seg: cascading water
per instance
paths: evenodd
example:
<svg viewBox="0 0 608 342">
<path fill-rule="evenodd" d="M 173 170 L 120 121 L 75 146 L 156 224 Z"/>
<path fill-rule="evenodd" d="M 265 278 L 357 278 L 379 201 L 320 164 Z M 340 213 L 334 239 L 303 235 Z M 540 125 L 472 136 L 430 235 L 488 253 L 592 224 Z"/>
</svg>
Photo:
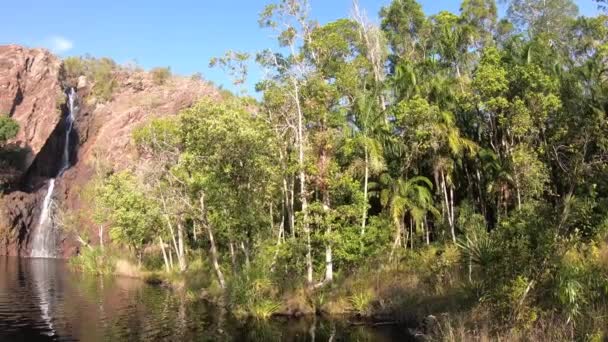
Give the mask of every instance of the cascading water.
<svg viewBox="0 0 608 342">
<path fill-rule="evenodd" d="M 56 178 L 51 178 L 49 181 L 47 191 L 43 201 L 38 225 L 36 229 L 33 233 L 34 235 L 32 244 L 31 257 L 40 258 L 51 258 L 56 256 L 55 252 L 57 245 L 57 236 L 52 218 L 54 205 L 53 196 Z M 66 118 L 65 142 L 61 159 L 61 166 L 56 177 L 59 177 L 70 167 L 70 136 L 72 132 L 75 118 L 75 113 L 77 109 L 76 102 L 76 93 L 74 88 L 70 88 L 68 95 L 68 114 Z"/>
</svg>

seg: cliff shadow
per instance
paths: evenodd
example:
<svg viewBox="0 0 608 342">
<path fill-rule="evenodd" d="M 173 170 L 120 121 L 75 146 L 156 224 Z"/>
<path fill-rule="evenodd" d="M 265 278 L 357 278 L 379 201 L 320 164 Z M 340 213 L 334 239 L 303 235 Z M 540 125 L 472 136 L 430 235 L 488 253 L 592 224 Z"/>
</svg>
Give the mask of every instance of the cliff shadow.
<svg viewBox="0 0 608 342">
<path fill-rule="evenodd" d="M 69 128 L 69 109 L 67 104 L 62 104 L 61 109 L 62 117 L 39 152 L 19 183 L 19 190 L 30 193 L 36 192 L 45 185 L 46 181 L 51 178 L 56 178 L 60 173 L 64 165 L 64 150 L 67 142 L 69 141 L 68 152 L 68 165 L 74 165 L 77 161 L 77 151 L 78 143 L 80 138 L 77 130 L 73 129 L 69 132 L 69 140 L 66 132 Z"/>
</svg>

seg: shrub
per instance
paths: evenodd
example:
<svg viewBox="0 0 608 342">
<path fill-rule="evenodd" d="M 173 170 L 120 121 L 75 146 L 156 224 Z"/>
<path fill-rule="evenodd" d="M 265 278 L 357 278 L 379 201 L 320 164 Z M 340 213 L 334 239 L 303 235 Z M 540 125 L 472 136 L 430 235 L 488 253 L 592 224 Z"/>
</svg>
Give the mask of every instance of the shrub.
<svg viewBox="0 0 608 342">
<path fill-rule="evenodd" d="M 80 76 L 85 75 L 87 68 L 85 64 L 86 62 L 81 57 L 77 57 L 71 56 L 73 57 L 68 57 L 63 61 L 63 65 L 65 73 L 68 78 L 75 78 Z"/>
<path fill-rule="evenodd" d="M 93 81 L 92 93 L 95 97 L 103 102 L 110 100 L 117 84 L 114 76 L 114 72 L 117 67 L 115 62 L 108 58 L 102 58 L 98 59 L 89 57 L 68 57 L 63 62 L 64 71 L 69 83 L 74 86 L 76 82 L 76 78 L 80 76 L 85 76 Z"/>
<path fill-rule="evenodd" d="M 83 248 L 80 254 L 70 260 L 70 265 L 86 273 L 102 275 L 112 274 L 114 271 L 114 258 L 109 253 L 105 253 L 103 249 L 99 247 Z"/>
<path fill-rule="evenodd" d="M 158 85 L 162 85 L 166 83 L 166 82 L 171 76 L 172 75 L 169 67 L 158 67 L 153 69 L 152 68 L 151 72 L 154 84 Z"/>
<path fill-rule="evenodd" d="M 362 290 L 357 292 L 350 296 L 349 301 L 354 311 L 359 314 L 364 315 L 368 314 L 370 309 L 373 298 L 372 293 L 368 290 Z"/>
<path fill-rule="evenodd" d="M 94 96 L 95 96 L 102 101 L 107 101 L 111 100 L 113 92 L 116 86 L 116 81 L 113 72 L 115 67 L 115 63 L 111 60 L 106 58 L 103 58 L 98 61 L 92 63 L 92 73 L 94 84 L 92 91 Z"/>
<path fill-rule="evenodd" d="M 6 141 L 16 136 L 19 130 L 19 126 L 16 121 L 9 117 L 4 115 L 0 115 L 0 147 L 3 146 Z"/>
<path fill-rule="evenodd" d="M 203 81 L 203 77 L 201 73 L 199 72 L 197 72 L 191 75 L 191 80 L 196 81 Z"/>
</svg>

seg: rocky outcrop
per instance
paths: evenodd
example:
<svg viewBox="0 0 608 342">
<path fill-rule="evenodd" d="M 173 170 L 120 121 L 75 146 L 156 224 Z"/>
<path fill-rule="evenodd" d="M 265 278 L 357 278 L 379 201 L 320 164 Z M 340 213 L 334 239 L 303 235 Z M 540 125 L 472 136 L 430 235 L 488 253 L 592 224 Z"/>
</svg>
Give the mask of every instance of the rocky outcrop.
<svg viewBox="0 0 608 342">
<path fill-rule="evenodd" d="M 54 196 L 61 212 L 77 218 L 61 224 L 72 226 L 63 228 L 59 255 L 68 256 L 77 252 L 79 246 L 73 232 L 87 230 L 91 232 L 87 234 L 96 243 L 97 229 L 86 215 L 88 202 L 84 200 L 82 190 L 95 174 L 94 169 L 101 163 L 114 170 L 121 170 L 134 164 L 137 154 L 131 143 L 131 131 L 152 118 L 176 114 L 204 97 L 220 98 L 220 94 L 214 87 L 203 81 L 180 77 L 172 77 L 163 84 L 156 84 L 148 72 L 117 67 L 114 73 L 115 86 L 110 101 L 102 102 L 91 95 L 95 82 L 83 76 L 77 77 L 78 108 L 75 124 L 75 136 L 71 137 L 70 158 L 72 166 L 57 180 Z M 21 131 L 11 144 L 23 151 L 24 159 L 18 186 L 3 198 L 1 206 L 3 213 L 0 223 L 0 254 L 19 255 L 29 255 L 30 236 L 38 221 L 41 200 L 46 190 L 47 179 L 57 174 L 57 162 L 65 139 L 64 118 L 66 113 L 64 79 L 61 61 L 45 50 L 24 48 L 16 46 L 0 46 L 0 112 L 5 112 L 19 122 Z"/>
<path fill-rule="evenodd" d="M 16 138 L 10 142 L 13 148 L 18 148 L 23 151 L 22 170 L 26 170 L 40 151 L 61 119 L 61 106 L 65 100 L 59 76 L 61 65 L 61 61 L 45 49 L 29 49 L 14 45 L 0 46 L 0 114 L 10 116 L 18 122 L 21 128 Z"/>
</svg>

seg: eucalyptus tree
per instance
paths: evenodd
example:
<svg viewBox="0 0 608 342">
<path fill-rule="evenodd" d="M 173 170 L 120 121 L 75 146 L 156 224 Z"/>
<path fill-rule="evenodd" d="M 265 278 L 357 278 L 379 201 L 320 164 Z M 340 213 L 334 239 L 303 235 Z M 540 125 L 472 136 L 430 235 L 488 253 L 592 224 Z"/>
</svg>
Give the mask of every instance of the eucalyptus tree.
<svg viewBox="0 0 608 342">
<path fill-rule="evenodd" d="M 287 49 L 289 55 L 285 56 L 268 50 L 258 55 L 257 60 L 270 71 L 269 75 L 270 81 L 282 84 L 287 91 L 286 95 L 293 104 L 291 114 L 296 127 L 295 138 L 298 159 L 299 196 L 302 215 L 301 225 L 305 235 L 307 248 L 306 259 L 306 280 L 309 285 L 313 285 L 313 261 L 311 239 L 311 234 L 308 221 L 308 194 L 306 160 L 305 156 L 308 142 L 307 126 L 303 107 L 302 88 L 307 84 L 307 75 L 311 67 L 309 58 L 315 59 L 317 55 L 305 56 L 300 50 L 303 45 L 311 41 L 311 34 L 316 25 L 309 17 L 309 7 L 307 0 L 282 0 L 266 6 L 260 15 L 259 22 L 260 26 L 269 28 L 275 33 L 280 47 Z"/>
<path fill-rule="evenodd" d="M 148 191 L 150 197 L 155 199 L 162 214 L 163 227 L 166 227 L 166 232 L 159 234 L 158 238 L 160 247 L 163 253 L 163 257 L 167 268 L 173 268 L 173 253 L 175 253 L 180 271 L 185 271 L 187 267 L 186 253 L 189 247 L 185 230 L 186 222 L 191 215 L 188 203 L 183 201 L 186 196 L 187 191 L 172 171 L 179 160 L 182 150 L 179 123 L 175 118 L 155 119 L 146 125 L 135 130 L 132 136 L 141 158 L 143 159 L 136 171 Z M 168 239 L 170 247 L 168 253 L 165 249 L 165 243 L 163 238 Z"/>
<path fill-rule="evenodd" d="M 497 29 L 498 21 L 498 10 L 495 0 L 464 0 L 461 5 L 460 12 L 461 24 L 469 26 L 470 38 L 470 45 L 477 50 L 481 50 L 486 46 L 493 43 L 493 38 Z"/>
<path fill-rule="evenodd" d="M 420 4 L 415 0 L 393 0 L 388 7 L 383 7 L 380 12 L 381 22 L 381 28 L 385 33 L 390 47 L 393 54 L 391 60 L 393 68 L 397 65 L 399 60 L 421 61 L 426 59 L 427 57 L 428 22 Z"/>
<path fill-rule="evenodd" d="M 221 105 L 203 102 L 183 112 L 180 117 L 184 148 L 176 171 L 183 183 L 187 184 L 193 199 L 198 199 L 201 222 L 209 232 L 216 231 L 218 246 L 228 246 L 234 242 L 241 247 L 247 264 L 253 247 L 256 241 L 265 239 L 273 234 L 269 228 L 273 219 L 269 214 L 269 207 L 279 190 L 280 184 L 276 167 L 277 161 L 276 144 L 269 126 L 260 118 L 253 115 L 248 109 L 247 104 L 235 100 Z"/>
<path fill-rule="evenodd" d="M 573 0 L 502 0 L 508 3 L 508 8 L 507 12 L 510 19 L 520 30 L 528 32 L 531 37 L 543 33 L 552 35 L 553 38 L 557 40 L 566 30 L 571 21 L 578 15 L 578 8 Z"/>
</svg>

